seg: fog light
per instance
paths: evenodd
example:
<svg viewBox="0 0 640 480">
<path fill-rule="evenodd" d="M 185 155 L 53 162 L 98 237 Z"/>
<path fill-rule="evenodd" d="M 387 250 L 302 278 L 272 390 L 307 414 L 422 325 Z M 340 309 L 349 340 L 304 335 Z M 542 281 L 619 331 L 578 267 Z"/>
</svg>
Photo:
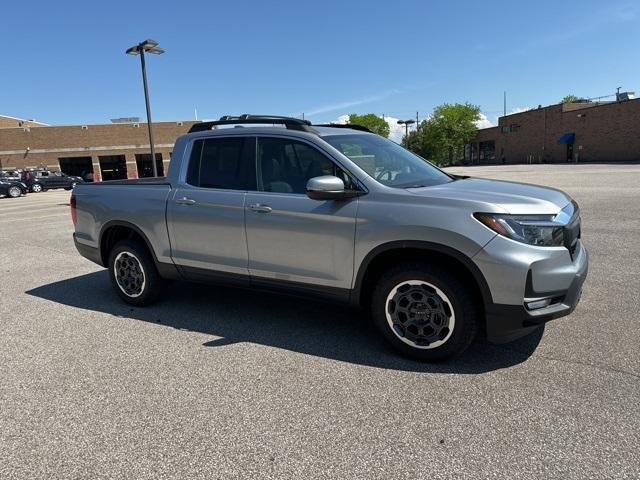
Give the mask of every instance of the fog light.
<svg viewBox="0 0 640 480">
<path fill-rule="evenodd" d="M 529 302 L 526 302 L 526 306 L 528 310 L 534 310 L 546 307 L 551 304 L 551 298 L 544 298 L 546 299 L 542 299 Z"/>
</svg>

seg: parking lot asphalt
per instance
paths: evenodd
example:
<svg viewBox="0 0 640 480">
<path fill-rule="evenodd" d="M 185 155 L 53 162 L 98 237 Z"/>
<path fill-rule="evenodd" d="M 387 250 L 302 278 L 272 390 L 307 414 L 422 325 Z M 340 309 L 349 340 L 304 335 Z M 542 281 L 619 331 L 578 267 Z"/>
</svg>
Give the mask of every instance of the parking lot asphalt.
<svg viewBox="0 0 640 480">
<path fill-rule="evenodd" d="M 590 271 L 580 305 L 571 316 L 553 321 L 543 331 L 505 346 L 477 342 L 461 359 L 445 364 L 423 364 L 401 358 L 386 347 L 363 318 L 342 307 L 293 298 L 174 282 L 161 303 L 140 310 L 121 303 L 111 288 L 106 271 L 79 256 L 71 241 L 72 226 L 68 208 L 69 191 L 52 191 L 0 202 L 0 479 L 61 478 L 494 478 L 640 478 L 640 165 L 525 165 L 449 169 L 456 173 L 560 187 L 576 199 L 582 209 L 584 242 L 591 253 Z"/>
</svg>

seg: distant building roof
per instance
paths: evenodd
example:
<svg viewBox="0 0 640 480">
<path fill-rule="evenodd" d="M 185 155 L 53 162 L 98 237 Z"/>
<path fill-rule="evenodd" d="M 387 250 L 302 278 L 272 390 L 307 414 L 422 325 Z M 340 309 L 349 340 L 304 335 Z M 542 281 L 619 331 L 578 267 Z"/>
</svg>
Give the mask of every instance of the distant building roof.
<svg viewBox="0 0 640 480">
<path fill-rule="evenodd" d="M 46 126 L 50 125 L 31 119 L 24 119 L 10 116 L 6 115 L 0 115 L 0 128 L 12 128 L 29 127 Z"/>
</svg>

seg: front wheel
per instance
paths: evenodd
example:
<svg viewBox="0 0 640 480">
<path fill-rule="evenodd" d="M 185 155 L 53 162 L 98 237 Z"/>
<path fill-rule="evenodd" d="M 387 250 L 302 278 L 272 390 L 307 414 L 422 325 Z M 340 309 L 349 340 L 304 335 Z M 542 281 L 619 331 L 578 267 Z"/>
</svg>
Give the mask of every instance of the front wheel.
<svg viewBox="0 0 640 480">
<path fill-rule="evenodd" d="M 109 256 L 109 271 L 112 284 L 119 295 L 126 303 L 138 306 L 148 305 L 156 301 L 162 293 L 164 282 L 157 272 L 154 261 L 145 245 L 139 242 L 131 240 L 122 240 L 113 248 Z"/>
<path fill-rule="evenodd" d="M 444 360 L 458 356 L 471 344 L 478 327 L 478 311 L 477 304 L 468 285 L 453 272 L 442 267 L 425 263 L 403 263 L 392 268 L 382 275 L 374 290 L 372 298 L 372 317 L 377 328 L 391 345 L 401 353 L 414 359 L 433 361 Z"/>
<path fill-rule="evenodd" d="M 38 183 L 36 183 L 32 185 L 31 190 L 32 192 L 37 193 L 44 191 L 44 189 L 42 185 Z"/>
<path fill-rule="evenodd" d="M 21 196 L 22 195 L 22 191 L 19 187 L 13 186 L 11 187 L 10 187 L 8 191 L 8 195 L 12 198 L 17 198 Z"/>
</svg>

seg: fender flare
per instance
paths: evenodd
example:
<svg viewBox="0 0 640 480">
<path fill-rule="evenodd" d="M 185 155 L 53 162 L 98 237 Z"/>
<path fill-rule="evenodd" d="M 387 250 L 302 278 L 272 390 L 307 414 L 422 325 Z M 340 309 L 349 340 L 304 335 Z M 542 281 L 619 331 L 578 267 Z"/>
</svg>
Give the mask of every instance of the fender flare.
<svg viewBox="0 0 640 480">
<path fill-rule="evenodd" d="M 455 259 L 465 267 L 471 274 L 479 289 L 485 309 L 493 305 L 492 295 L 485 277 L 477 266 L 468 256 L 454 248 L 444 245 L 426 241 L 413 240 L 409 241 L 393 241 L 381 244 L 369 251 L 360 264 L 356 273 L 352 297 L 352 302 L 356 303 L 360 301 L 363 282 L 367 270 L 370 265 L 379 255 L 391 250 L 416 249 L 445 254 Z"/>
<path fill-rule="evenodd" d="M 109 228 L 114 227 L 124 227 L 128 228 L 132 230 L 142 238 L 146 245 L 153 258 L 157 266 L 159 263 L 154 250 L 150 242 L 147 237 L 141 229 L 136 225 L 126 221 L 113 220 L 104 224 L 100 230 L 98 246 L 100 258 L 102 258 L 102 248 L 103 238 L 105 233 Z M 104 262 L 105 264 L 108 262 Z"/>
</svg>

